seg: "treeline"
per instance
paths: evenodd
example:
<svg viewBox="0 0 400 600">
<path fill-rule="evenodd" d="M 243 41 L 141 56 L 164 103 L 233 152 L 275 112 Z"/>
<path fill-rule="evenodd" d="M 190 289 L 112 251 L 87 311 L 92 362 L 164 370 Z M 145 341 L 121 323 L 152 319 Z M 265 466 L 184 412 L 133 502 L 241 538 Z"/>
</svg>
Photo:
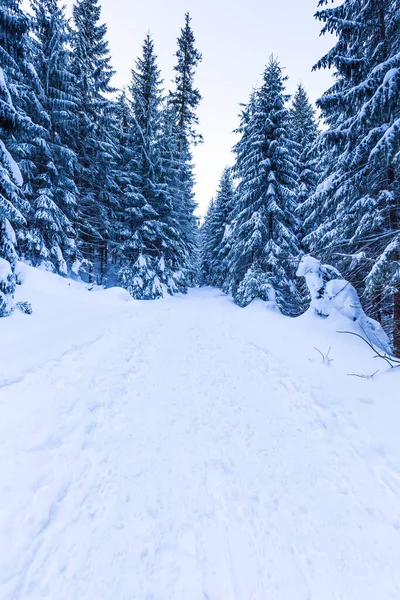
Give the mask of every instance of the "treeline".
<svg viewBox="0 0 400 600">
<path fill-rule="evenodd" d="M 304 89 L 300 86 L 291 102 L 285 91 L 285 80 L 279 62 L 272 57 L 265 70 L 261 87 L 253 91 L 241 114 L 233 168 L 224 170 L 216 197 L 211 203 L 202 230 L 201 270 L 203 283 L 217 286 L 231 294 L 239 305 L 244 306 L 257 296 L 275 302 L 285 314 L 296 315 L 303 311 L 304 296 L 294 275 L 300 255 L 308 253 L 336 267 L 357 289 L 369 314 L 382 323 L 391 337 L 396 354 L 400 355 L 400 6 L 399 0 L 345 0 L 340 6 L 332 7 L 329 0 L 319 0 L 316 18 L 323 23 L 322 33 L 334 33 L 338 37 L 335 46 L 315 65 L 314 69 L 334 68 L 334 84 L 317 102 L 322 121 L 320 126 Z"/>
<path fill-rule="evenodd" d="M 122 93 L 112 87 L 113 70 L 108 46 L 106 25 L 102 24 L 99 0 L 75 0 L 72 21 L 68 20 L 58 0 L 31 0 L 31 11 L 23 11 L 21 0 L 0 0 L 0 316 L 12 311 L 12 297 L 17 280 L 16 263 L 20 259 L 62 275 L 75 275 L 92 282 L 123 285 L 135 298 L 150 299 L 178 291 L 185 291 L 194 282 L 197 223 L 194 214 L 193 173 L 191 147 L 199 141 L 196 112 L 201 96 L 194 83 L 196 68 L 200 61 L 188 13 L 178 39 L 174 87 L 167 94 L 164 90 L 152 39 L 146 36 L 128 88 Z"/>
</svg>

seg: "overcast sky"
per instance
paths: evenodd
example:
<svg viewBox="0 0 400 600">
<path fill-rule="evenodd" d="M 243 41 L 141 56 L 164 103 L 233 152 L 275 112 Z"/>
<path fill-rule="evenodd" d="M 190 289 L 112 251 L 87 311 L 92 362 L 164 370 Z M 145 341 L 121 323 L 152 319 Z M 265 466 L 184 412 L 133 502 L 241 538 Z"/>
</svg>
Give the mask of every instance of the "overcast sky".
<svg viewBox="0 0 400 600">
<path fill-rule="evenodd" d="M 238 124 L 239 102 L 246 102 L 253 86 L 260 83 L 261 75 L 271 53 L 278 57 L 289 78 L 288 90 L 293 93 L 298 83 L 302 81 L 313 101 L 328 88 L 331 80 L 327 72 L 311 72 L 313 64 L 332 44 L 332 38 L 319 37 L 320 23 L 313 18 L 317 5 L 317 0 L 149 0 L 138 2 L 131 0 L 102 0 L 102 20 L 107 23 L 113 66 L 118 71 L 113 84 L 120 88 L 128 83 L 135 58 L 140 52 L 144 35 L 149 31 L 153 36 L 166 89 L 170 88 L 176 49 L 176 40 L 184 21 L 184 12 L 190 12 L 198 49 L 203 53 L 203 61 L 198 70 L 196 82 L 203 97 L 199 111 L 204 144 L 195 150 L 196 174 L 197 180 L 196 195 L 200 214 L 204 214 L 210 198 L 215 192 L 223 168 L 232 162 L 231 148 L 236 138 L 232 133 Z M 66 0 L 69 7 L 73 0 Z"/>
</svg>

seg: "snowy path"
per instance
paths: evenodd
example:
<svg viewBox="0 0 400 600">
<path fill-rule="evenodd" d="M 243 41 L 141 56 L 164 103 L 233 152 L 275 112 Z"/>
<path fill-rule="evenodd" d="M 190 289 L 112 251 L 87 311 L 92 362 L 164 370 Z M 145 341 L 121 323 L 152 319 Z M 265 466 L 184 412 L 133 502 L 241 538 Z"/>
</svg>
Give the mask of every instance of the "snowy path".
<svg viewBox="0 0 400 600">
<path fill-rule="evenodd" d="M 80 349 L 68 351 L 59 361 L 48 362 L 20 381 L 0 389 L 0 409 L 7 419 L 0 442 L 0 600 L 398 600 L 400 595 L 400 471 L 375 438 L 337 404 L 324 401 L 322 388 L 296 376 L 253 337 L 245 313 L 213 290 L 195 290 L 187 297 L 144 304 L 105 329 L 103 335 Z"/>
</svg>

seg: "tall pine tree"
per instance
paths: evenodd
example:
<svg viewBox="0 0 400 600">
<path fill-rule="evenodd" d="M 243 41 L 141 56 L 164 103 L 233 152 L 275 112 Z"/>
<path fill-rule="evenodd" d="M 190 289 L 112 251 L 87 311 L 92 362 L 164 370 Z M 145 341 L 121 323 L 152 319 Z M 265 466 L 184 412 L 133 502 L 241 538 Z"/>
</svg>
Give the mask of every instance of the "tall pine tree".
<svg viewBox="0 0 400 600">
<path fill-rule="evenodd" d="M 26 223 L 25 217 L 29 210 L 29 206 L 22 192 L 23 179 L 15 159 L 16 139 L 29 130 L 31 122 L 19 106 L 20 95 L 23 88 L 23 76 L 20 66 L 25 59 L 27 35 L 29 26 L 28 18 L 21 9 L 21 3 L 17 0 L 3 0 L 0 5 L 0 316 L 7 316 L 12 310 L 12 299 L 15 289 L 16 280 L 15 269 L 18 257 L 16 233 L 22 231 Z"/>
<path fill-rule="evenodd" d="M 319 173 L 318 153 L 316 152 L 315 143 L 319 132 L 315 114 L 315 110 L 310 102 L 306 91 L 300 83 L 293 98 L 291 109 L 291 135 L 293 140 L 298 146 L 298 165 L 297 165 L 298 177 L 297 214 L 300 222 L 299 239 L 301 245 L 303 245 L 303 240 L 310 227 L 308 224 L 303 222 L 305 215 L 304 207 L 307 200 L 315 191 L 317 186 Z"/>
<path fill-rule="evenodd" d="M 175 89 L 170 94 L 170 101 L 175 110 L 175 114 L 177 130 L 177 159 L 180 164 L 179 188 L 180 216 L 180 231 L 188 254 L 195 262 L 197 234 L 196 236 L 197 223 L 194 213 L 196 206 L 194 198 L 194 181 L 191 146 L 202 141 L 202 137 L 197 133 L 198 120 L 197 109 L 201 99 L 201 95 L 194 82 L 196 70 L 202 59 L 202 54 L 195 48 L 195 39 L 191 24 L 191 19 L 188 12 L 185 16 L 185 24 L 178 39 L 178 49 L 176 54 L 177 62 L 174 68 L 175 74 Z M 193 263 L 188 283 L 193 283 L 195 276 L 195 268 Z"/>
<path fill-rule="evenodd" d="M 118 136 L 115 128 L 114 107 L 108 95 L 115 90 L 111 87 L 111 80 L 114 72 L 110 64 L 110 54 L 106 38 L 107 28 L 105 24 L 100 24 L 101 10 L 98 0 L 78 0 L 73 8 L 74 32 L 72 37 L 73 55 L 73 70 L 79 105 L 78 120 L 76 131 L 74 149 L 79 159 L 79 172 L 77 181 L 79 194 L 78 232 L 81 251 L 88 264 L 90 281 L 96 278 L 100 283 L 105 279 L 108 261 L 109 239 L 112 216 L 118 208 L 120 193 L 116 175 L 118 152 Z"/>
<path fill-rule="evenodd" d="M 229 264 L 227 259 L 232 243 L 232 222 L 234 207 L 234 191 L 231 171 L 229 168 L 225 168 L 221 178 L 218 190 L 215 198 L 210 205 L 207 215 L 202 236 L 202 282 L 206 284 L 218 287 L 223 288 L 228 276 L 228 272 Z"/>
<path fill-rule="evenodd" d="M 239 181 L 237 189 L 238 200 L 233 235 L 234 241 L 230 253 L 230 286 L 236 302 L 244 307 L 256 296 L 272 298 L 276 291 L 279 308 L 289 314 L 296 314 L 300 305 L 297 290 L 293 282 L 295 258 L 299 251 L 296 233 L 297 225 L 294 215 L 297 189 L 296 178 L 296 145 L 291 139 L 290 111 L 285 107 L 289 97 L 285 94 L 285 79 L 277 59 L 271 58 L 264 72 L 262 87 L 253 94 L 250 108 L 243 113 L 240 130 L 241 138 L 235 147 L 236 161 L 234 172 Z"/>
<path fill-rule="evenodd" d="M 184 285 L 180 262 L 181 244 L 178 225 L 175 218 L 170 175 L 166 169 L 163 123 L 161 79 L 152 39 L 148 34 L 143 44 L 143 53 L 136 63 L 136 68 L 132 72 L 132 82 L 130 87 L 131 101 L 131 117 L 128 116 L 128 134 L 133 151 L 131 159 L 131 169 L 135 174 L 125 220 L 130 228 L 131 234 L 124 242 L 123 253 L 123 262 L 119 276 L 120 283 L 137 299 L 155 299 L 182 289 Z"/>
<path fill-rule="evenodd" d="M 29 232 L 25 241 L 25 256 L 35 264 L 40 264 L 65 276 L 77 258 L 75 239 L 74 222 L 76 218 L 77 191 L 74 179 L 77 172 L 77 157 L 71 149 L 76 123 L 77 100 L 73 93 L 74 80 L 70 67 L 70 53 L 67 47 L 69 39 L 69 31 L 66 19 L 56 0 L 32 0 L 32 25 L 33 35 L 30 39 L 30 83 L 34 93 L 31 113 L 35 113 L 35 119 L 41 126 L 41 134 L 30 144 L 24 145 L 27 150 L 24 165 L 26 172 L 26 184 L 25 191 L 31 205 L 28 221 Z"/>
<path fill-rule="evenodd" d="M 341 269 L 357 288 L 373 300 L 374 316 L 388 325 L 392 333 L 395 350 L 400 355 L 400 272 L 398 266 L 400 258 L 400 192 L 399 188 L 400 140 L 400 6 L 396 0 L 345 0 L 340 6 L 326 8 L 327 0 L 320 0 L 317 18 L 324 23 L 323 32 L 336 33 L 338 43 L 317 63 L 316 68 L 334 68 L 336 81 L 317 103 L 329 128 L 321 137 L 321 145 L 325 151 L 325 179 L 309 202 L 309 210 L 319 207 L 322 222 L 308 238 L 313 250 L 330 260 L 339 259 Z"/>
</svg>

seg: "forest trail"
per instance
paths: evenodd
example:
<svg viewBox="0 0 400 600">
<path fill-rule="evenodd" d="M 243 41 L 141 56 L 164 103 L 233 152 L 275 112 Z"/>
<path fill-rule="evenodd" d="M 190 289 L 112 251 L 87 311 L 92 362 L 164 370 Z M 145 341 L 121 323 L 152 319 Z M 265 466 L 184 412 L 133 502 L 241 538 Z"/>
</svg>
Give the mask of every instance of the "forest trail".
<svg viewBox="0 0 400 600">
<path fill-rule="evenodd" d="M 0 599 L 5 600 L 396 600 L 400 599 L 400 464 L 389 457 L 378 440 L 338 403 L 324 401 L 325 390 L 295 373 L 253 334 L 252 312 L 239 309 L 215 289 L 192 290 L 188 296 L 147 303 L 104 324 L 104 332 L 90 342 L 72 348 L 0 389 L 0 408 L 4 430 L 0 439 Z"/>
</svg>

